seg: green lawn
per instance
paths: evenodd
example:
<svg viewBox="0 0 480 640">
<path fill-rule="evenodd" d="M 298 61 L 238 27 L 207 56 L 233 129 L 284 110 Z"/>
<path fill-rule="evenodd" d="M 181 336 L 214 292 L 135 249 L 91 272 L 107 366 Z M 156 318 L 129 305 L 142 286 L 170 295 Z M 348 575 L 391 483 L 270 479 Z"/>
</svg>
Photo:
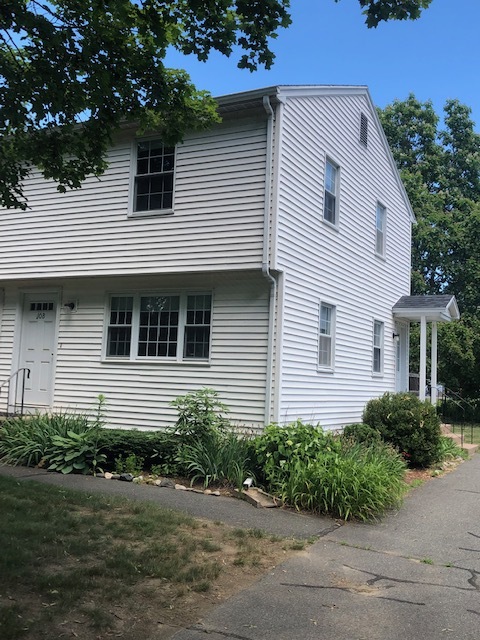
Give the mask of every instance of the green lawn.
<svg viewBox="0 0 480 640">
<path fill-rule="evenodd" d="M 158 637 L 160 626 L 163 639 L 178 630 L 178 625 L 189 624 L 202 616 L 204 609 L 218 602 L 220 595 L 253 581 L 294 548 L 294 543 L 266 538 L 261 532 L 230 529 L 220 523 L 207 523 L 148 504 L 92 496 L 47 486 L 0 477 L 0 640 L 38 640 L 71 637 L 93 640 L 122 636 L 131 640 Z"/>
</svg>

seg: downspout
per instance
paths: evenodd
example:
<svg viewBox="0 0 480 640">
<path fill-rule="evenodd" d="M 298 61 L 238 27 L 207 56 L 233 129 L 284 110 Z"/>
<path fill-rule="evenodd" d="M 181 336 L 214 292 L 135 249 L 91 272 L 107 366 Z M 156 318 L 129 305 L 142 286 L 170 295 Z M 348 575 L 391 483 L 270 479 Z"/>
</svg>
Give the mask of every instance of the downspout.
<svg viewBox="0 0 480 640">
<path fill-rule="evenodd" d="M 267 125 L 266 158 L 265 193 L 263 240 L 262 274 L 270 284 L 269 313 L 267 351 L 266 385 L 265 402 L 264 422 L 267 426 L 271 421 L 271 412 L 272 396 L 274 339 L 275 325 L 275 311 L 277 292 L 277 282 L 270 272 L 269 265 L 270 241 L 270 216 L 272 201 L 272 182 L 273 170 L 272 165 L 273 155 L 272 151 L 273 143 L 273 135 L 274 113 L 270 101 L 269 96 L 263 96 L 263 105 L 268 116 Z"/>
</svg>

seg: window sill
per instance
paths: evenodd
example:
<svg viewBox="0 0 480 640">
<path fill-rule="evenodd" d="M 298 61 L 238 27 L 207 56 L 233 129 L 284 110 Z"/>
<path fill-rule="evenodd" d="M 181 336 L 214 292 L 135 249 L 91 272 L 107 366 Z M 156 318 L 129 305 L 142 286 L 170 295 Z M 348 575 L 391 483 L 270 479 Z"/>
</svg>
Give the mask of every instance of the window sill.
<svg viewBox="0 0 480 640">
<path fill-rule="evenodd" d="M 188 366 L 192 365 L 196 367 L 200 366 L 207 367 L 211 366 L 211 360 L 191 359 L 186 359 L 182 360 L 163 358 L 141 358 L 137 359 L 117 358 L 103 358 L 99 361 L 103 364 L 116 364 L 124 366 L 127 365 L 159 365 L 174 366 L 178 365 L 183 366 L 187 365 Z"/>
<path fill-rule="evenodd" d="M 384 373 L 382 372 L 372 372 L 372 378 L 382 378 L 384 377 Z"/>
<path fill-rule="evenodd" d="M 375 257 L 380 260 L 384 262 L 387 262 L 386 257 L 383 253 L 383 255 L 376 252 L 375 253 Z"/>
<path fill-rule="evenodd" d="M 157 217 L 170 216 L 174 214 L 174 209 L 159 209 L 161 210 L 141 211 L 135 212 L 133 211 L 129 212 L 127 218 L 140 218 Z"/>
<path fill-rule="evenodd" d="M 322 216 L 322 223 L 326 226 L 334 231 L 339 232 L 339 227 L 338 222 L 335 224 L 330 222 L 324 218 Z"/>
<path fill-rule="evenodd" d="M 329 367 L 325 367 L 317 366 L 317 373 L 326 374 L 334 374 L 335 371 L 334 368 Z"/>
</svg>

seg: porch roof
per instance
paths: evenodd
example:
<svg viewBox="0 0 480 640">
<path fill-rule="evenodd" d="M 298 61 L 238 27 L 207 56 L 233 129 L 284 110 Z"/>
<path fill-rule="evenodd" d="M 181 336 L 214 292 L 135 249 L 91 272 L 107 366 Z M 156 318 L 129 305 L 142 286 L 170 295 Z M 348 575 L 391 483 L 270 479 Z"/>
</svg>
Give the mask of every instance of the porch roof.
<svg viewBox="0 0 480 640">
<path fill-rule="evenodd" d="M 446 322 L 460 318 L 460 314 L 455 296 L 449 295 L 419 295 L 417 296 L 402 296 L 392 308 L 393 316 L 399 319 L 404 319 L 412 321 L 419 321 L 423 317 L 430 321 Z"/>
</svg>

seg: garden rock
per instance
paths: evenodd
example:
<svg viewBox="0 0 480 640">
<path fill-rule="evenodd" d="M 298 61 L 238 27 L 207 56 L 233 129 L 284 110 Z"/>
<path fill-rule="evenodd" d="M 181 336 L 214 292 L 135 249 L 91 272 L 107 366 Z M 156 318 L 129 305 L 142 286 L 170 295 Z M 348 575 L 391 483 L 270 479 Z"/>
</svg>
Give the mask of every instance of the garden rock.
<svg viewBox="0 0 480 640">
<path fill-rule="evenodd" d="M 186 490 L 187 488 L 187 487 L 181 484 L 175 484 L 175 489 L 178 490 Z"/>
<path fill-rule="evenodd" d="M 109 480 L 113 478 L 113 474 L 110 472 L 105 472 L 104 474 L 104 478 Z"/>
<path fill-rule="evenodd" d="M 134 477 L 132 474 L 128 473 L 124 473 L 120 474 L 118 479 L 121 481 L 130 482 L 132 482 L 134 478 Z"/>
<path fill-rule="evenodd" d="M 175 489 L 177 487 L 176 486 L 175 482 L 168 478 L 163 478 L 165 479 L 162 479 L 159 486 L 162 487 Z"/>
</svg>

